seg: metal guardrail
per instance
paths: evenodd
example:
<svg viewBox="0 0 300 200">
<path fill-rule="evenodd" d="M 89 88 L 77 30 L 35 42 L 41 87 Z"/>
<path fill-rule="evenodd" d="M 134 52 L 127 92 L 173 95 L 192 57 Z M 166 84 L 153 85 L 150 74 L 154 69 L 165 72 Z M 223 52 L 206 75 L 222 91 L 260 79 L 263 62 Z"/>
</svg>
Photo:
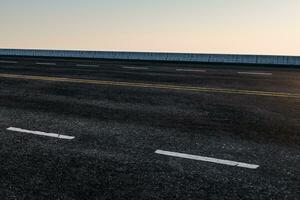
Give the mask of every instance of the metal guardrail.
<svg viewBox="0 0 300 200">
<path fill-rule="evenodd" d="M 300 66 L 300 56 L 275 56 L 253 55 L 213 54 L 206 54 L 184 53 L 168 53 L 134 52 L 123 52 L 101 51 L 86 51 L 64 50 L 41 50 L 19 49 L 0 49 L 0 56 L 18 56 L 41 57 L 51 57 L 74 58 L 80 58 L 103 59 L 110 59 L 133 60 L 162 61 L 170 61 L 193 62 L 218 63 L 251 64 L 279 65 L 287 65 Z"/>
</svg>

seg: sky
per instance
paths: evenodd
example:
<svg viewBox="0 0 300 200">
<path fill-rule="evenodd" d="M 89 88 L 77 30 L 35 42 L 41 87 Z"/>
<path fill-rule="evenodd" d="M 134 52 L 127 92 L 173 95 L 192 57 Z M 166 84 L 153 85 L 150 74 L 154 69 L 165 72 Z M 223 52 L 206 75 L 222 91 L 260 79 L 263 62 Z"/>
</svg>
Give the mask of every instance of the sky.
<svg viewBox="0 0 300 200">
<path fill-rule="evenodd" d="M 278 55 L 300 55 L 300 0 L 0 0 L 0 48 L 9 48 L 91 50 L 116 51 L 137 51 L 170 52 L 215 53 L 255 54 Z"/>
</svg>

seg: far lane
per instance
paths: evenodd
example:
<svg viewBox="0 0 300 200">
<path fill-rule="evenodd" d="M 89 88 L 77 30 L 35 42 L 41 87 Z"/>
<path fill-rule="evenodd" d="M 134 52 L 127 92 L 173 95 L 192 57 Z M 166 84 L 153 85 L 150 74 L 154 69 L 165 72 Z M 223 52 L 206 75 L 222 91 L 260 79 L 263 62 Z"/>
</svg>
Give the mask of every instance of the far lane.
<svg viewBox="0 0 300 200">
<path fill-rule="evenodd" d="M 48 81 L 55 82 L 79 83 L 84 84 L 107 85 L 117 86 L 134 87 L 142 88 L 163 89 L 183 91 L 197 92 L 216 93 L 232 94 L 239 95 L 252 95 L 257 96 L 276 97 L 291 98 L 295 98 L 300 99 L 300 94 L 295 93 L 275 92 L 267 91 L 245 90 L 241 89 L 213 88 L 198 87 L 186 86 L 175 85 L 165 84 L 152 84 L 132 82 L 125 82 L 109 81 L 95 80 L 81 79 L 67 78 L 59 77 L 37 76 L 32 76 L 16 74 L 0 74 L 0 78 L 8 78 L 28 80 Z"/>
<path fill-rule="evenodd" d="M 300 69 L 287 67 L 255 66 L 229 65 L 221 65 L 197 63 L 173 63 L 159 62 L 123 61 L 82 59 L 34 58 L 12 58 L 3 57 L 2 60 L 10 60 L 20 62 L 17 64 L 10 64 L 0 63 L 0 73 L 9 74 L 18 74 L 38 76 L 56 76 L 80 79 L 99 80 L 122 82 L 138 82 L 154 84 L 166 84 L 210 88 L 225 88 L 261 91 L 271 91 L 281 93 L 300 93 Z M 244 74 L 238 74 L 238 72 L 263 73 L 272 73 L 272 75 Z M 37 62 L 46 63 L 56 63 L 56 65 L 36 65 Z M 122 66 L 133 68 L 148 68 L 143 70 L 133 69 L 124 69 Z"/>
</svg>

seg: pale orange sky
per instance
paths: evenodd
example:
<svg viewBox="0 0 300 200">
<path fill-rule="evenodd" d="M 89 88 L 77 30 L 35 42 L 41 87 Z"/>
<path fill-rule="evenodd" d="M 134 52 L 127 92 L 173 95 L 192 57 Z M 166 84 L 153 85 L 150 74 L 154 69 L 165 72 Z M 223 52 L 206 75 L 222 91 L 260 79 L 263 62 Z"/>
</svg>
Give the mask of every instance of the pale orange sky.
<svg viewBox="0 0 300 200">
<path fill-rule="evenodd" d="M 78 0 L 1 0 L 0 5 L 0 48 L 26 48 L 59 49 L 105 50 L 122 51 L 151 51 L 174 52 L 223 53 L 255 54 L 300 55 L 300 0 L 294 0 L 202 0 Z"/>
</svg>

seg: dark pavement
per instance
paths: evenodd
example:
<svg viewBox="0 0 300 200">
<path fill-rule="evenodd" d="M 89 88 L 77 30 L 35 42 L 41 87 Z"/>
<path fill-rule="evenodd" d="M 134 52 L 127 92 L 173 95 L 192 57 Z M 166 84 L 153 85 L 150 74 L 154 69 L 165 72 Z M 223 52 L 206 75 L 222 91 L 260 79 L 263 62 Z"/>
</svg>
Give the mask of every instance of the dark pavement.
<svg viewBox="0 0 300 200">
<path fill-rule="evenodd" d="M 0 199 L 81 199 L 227 199 L 300 199 L 300 68 L 281 67 L 201 64 L 90 60 L 0 57 Z M 157 149 L 259 165 L 258 169 L 252 169 L 154 154 Z M 75 136 L 75 140 L 65 140 L 31 134 L 8 131 L 9 127 Z M 4 77 L 8 74 L 25 76 L 14 78 Z M 60 78 L 68 78 L 63 83 Z"/>
</svg>

